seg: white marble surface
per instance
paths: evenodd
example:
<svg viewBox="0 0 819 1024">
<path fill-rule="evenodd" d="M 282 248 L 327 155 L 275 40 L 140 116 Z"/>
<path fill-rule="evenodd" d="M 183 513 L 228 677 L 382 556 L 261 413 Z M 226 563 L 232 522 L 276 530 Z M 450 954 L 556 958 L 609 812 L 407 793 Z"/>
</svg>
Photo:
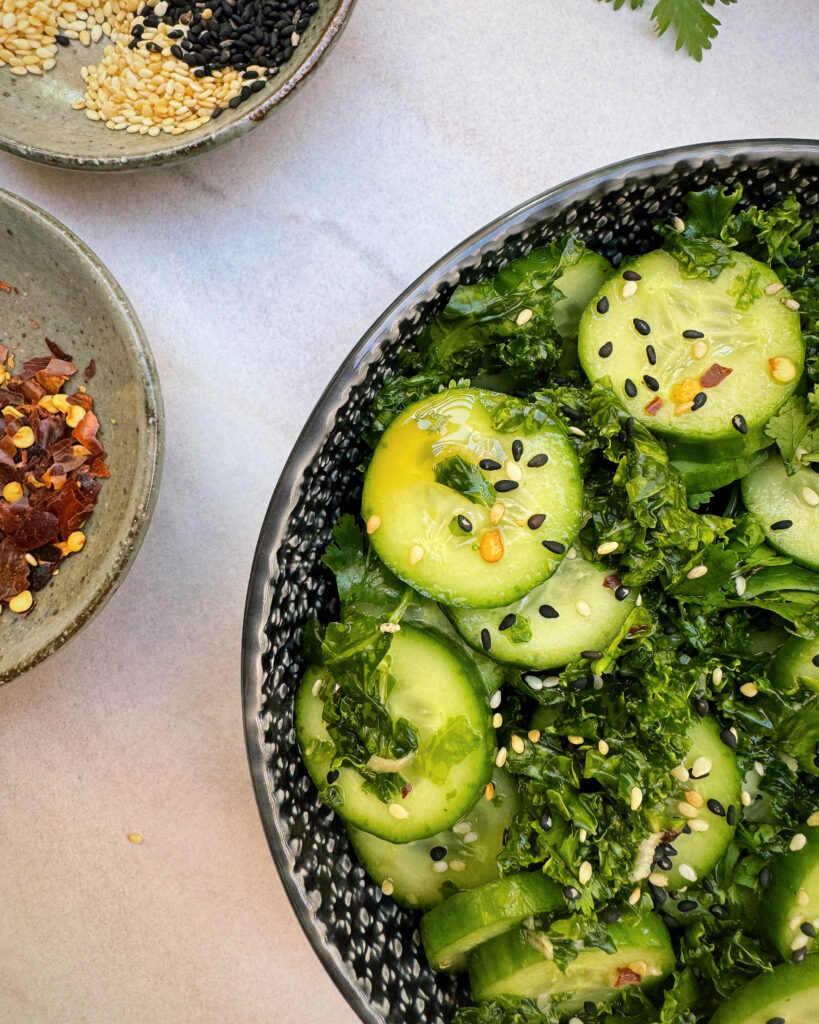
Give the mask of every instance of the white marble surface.
<svg viewBox="0 0 819 1024">
<path fill-rule="evenodd" d="M 723 33 L 700 66 L 652 38 L 645 12 L 614 11 L 591 0 L 361 0 L 337 49 L 312 82 L 262 128 L 233 146 L 175 168 L 116 178 L 60 173 L 0 156 L 0 182 L 60 217 L 97 251 L 130 295 L 152 342 L 163 382 L 168 438 L 162 494 L 142 555 L 114 600 L 74 642 L 40 667 L 0 691 L 0 1021 L 10 1024 L 200 1024 L 323 1021 L 352 1024 L 355 1019 L 307 945 L 283 893 L 261 832 L 245 759 L 238 677 L 241 618 L 247 576 L 259 525 L 282 464 L 317 397 L 344 355 L 387 303 L 443 252 L 496 214 L 553 184 L 619 158 L 686 142 L 769 136 L 818 137 L 818 0 L 747 0 L 719 10 Z M 226 412 L 232 421 L 235 478 L 210 452 L 211 425 Z M 126 841 L 132 831 L 145 835 L 141 847 Z"/>
</svg>

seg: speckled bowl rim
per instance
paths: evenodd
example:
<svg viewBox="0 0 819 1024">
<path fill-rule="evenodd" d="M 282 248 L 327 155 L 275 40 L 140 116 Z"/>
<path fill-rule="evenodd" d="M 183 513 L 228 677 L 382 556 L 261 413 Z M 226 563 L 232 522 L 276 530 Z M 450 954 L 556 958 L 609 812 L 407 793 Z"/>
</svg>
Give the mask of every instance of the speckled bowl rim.
<svg viewBox="0 0 819 1024">
<path fill-rule="evenodd" d="M 143 372 L 137 379 L 141 387 L 146 415 L 146 430 L 139 445 L 145 450 L 139 465 L 140 500 L 117 558 L 108 568 L 105 581 L 77 612 L 72 623 L 40 648 L 35 654 L 0 672 L 0 684 L 8 683 L 43 661 L 71 639 L 92 620 L 113 595 L 127 574 L 141 547 L 157 501 L 162 470 L 164 443 L 164 414 L 160 383 L 153 355 L 146 335 L 127 296 L 96 254 L 64 224 L 34 204 L 11 192 L 0 188 L 0 204 L 15 207 L 25 215 L 36 220 L 45 231 L 56 235 L 74 249 L 79 258 L 87 264 L 104 288 L 110 306 L 115 308 L 129 329 L 123 340 Z"/>
<path fill-rule="evenodd" d="M 136 171 L 143 168 L 170 165 L 228 143 L 252 130 L 297 89 L 330 50 L 340 35 L 357 0 L 339 0 L 335 13 L 307 57 L 291 75 L 282 81 L 274 93 L 248 109 L 244 116 L 200 136 L 193 132 L 191 140 L 179 135 L 179 143 L 161 151 L 122 157 L 101 157 L 66 155 L 40 146 L 23 144 L 0 135 L 0 149 L 27 160 L 63 169 L 106 172 Z"/>
<path fill-rule="evenodd" d="M 270 617 L 271 580 L 278 574 L 277 557 L 293 511 L 299 500 L 301 482 L 318 449 L 333 428 L 338 410 L 347 402 L 351 389 L 364 381 L 370 364 L 379 358 L 381 345 L 395 336 L 396 325 L 418 301 L 434 296 L 440 283 L 454 283 L 462 265 L 475 262 L 486 248 L 495 247 L 526 223 L 539 222 L 559 210 L 617 186 L 627 179 L 640 180 L 679 169 L 693 169 L 707 161 L 727 166 L 744 157 L 750 165 L 778 158 L 819 164 L 819 140 L 771 139 L 703 143 L 663 150 L 620 161 L 562 183 L 517 206 L 478 230 L 429 268 L 387 308 L 350 352 L 319 400 L 295 444 L 278 481 L 264 519 L 251 570 L 245 608 L 242 648 L 241 684 L 247 754 L 256 799 L 264 831 L 282 883 L 297 918 L 316 955 L 343 996 L 364 1024 L 384 1024 L 384 1017 L 374 1009 L 324 939 L 300 879 L 293 873 L 293 856 L 288 846 L 286 824 L 280 817 L 273 790 L 268 781 L 264 745 L 264 725 L 259 715 L 264 677 L 263 659 L 267 645 L 265 630 Z"/>
</svg>

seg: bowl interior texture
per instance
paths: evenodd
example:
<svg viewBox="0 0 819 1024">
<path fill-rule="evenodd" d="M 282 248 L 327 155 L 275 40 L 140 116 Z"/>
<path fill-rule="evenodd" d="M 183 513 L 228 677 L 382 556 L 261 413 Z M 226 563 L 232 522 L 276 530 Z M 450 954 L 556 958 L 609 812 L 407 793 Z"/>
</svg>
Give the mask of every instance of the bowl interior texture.
<svg viewBox="0 0 819 1024">
<path fill-rule="evenodd" d="M 7 681 L 51 653 L 91 618 L 113 591 L 135 555 L 152 509 L 158 480 L 161 434 L 161 400 L 152 356 L 128 302 L 92 254 L 65 229 L 36 208 L 0 190 L 0 237 L 2 241 L 1 278 L 19 292 L 0 290 L 0 344 L 11 349 L 18 369 L 26 359 L 49 354 L 45 339 L 50 339 L 71 355 L 80 372 L 68 385 L 72 392 L 82 380 L 82 371 L 95 359 L 96 373 L 87 385 L 101 425 L 100 436 L 108 455 L 111 478 L 102 482 L 98 504 L 86 526 L 87 543 L 82 552 L 63 561 L 59 573 L 36 596 L 36 604 L 24 618 L 4 609 L 0 623 L 0 682 Z"/>
<path fill-rule="evenodd" d="M 712 184 L 744 187 L 746 201 L 769 205 L 792 192 L 808 207 L 819 202 L 819 143 L 717 143 L 635 159 L 566 184 L 500 219 L 456 249 L 398 300 L 355 349 L 320 402 L 297 445 L 275 492 L 260 541 L 247 603 L 243 681 L 248 749 L 261 815 L 275 861 L 305 931 L 334 980 L 362 1020 L 374 1024 L 438 1024 L 451 1019 L 456 1006 L 469 995 L 462 981 L 430 972 L 420 948 L 416 915 L 401 910 L 370 881 L 356 862 L 341 822 L 321 804 L 300 760 L 293 727 L 293 695 L 301 673 L 300 644 L 303 625 L 316 613 L 326 620 L 335 613 L 334 588 L 320 560 L 339 514 L 358 511 L 361 479 L 358 468 L 368 453 L 361 438 L 370 401 L 394 366 L 397 353 L 414 339 L 430 313 L 440 308 L 457 283 L 471 283 L 555 237 L 572 230 L 613 261 L 657 246 L 651 223 L 679 212 L 685 192 Z"/>
<path fill-rule="evenodd" d="M 268 112 L 296 89 L 336 39 L 355 0 L 319 0 L 319 7 L 292 56 L 265 89 L 235 109 L 226 109 L 220 118 L 196 130 L 177 136 L 161 133 L 157 138 L 113 130 L 87 119 L 83 112 L 73 110 L 71 104 L 83 98 L 84 91 L 80 71 L 82 66 L 95 63 L 101 58 L 105 41 L 86 47 L 76 42 L 66 48 L 59 48 L 57 65 L 45 75 L 14 76 L 5 68 L 0 68 L 0 147 L 23 157 L 58 166 L 100 170 L 132 169 L 153 164 L 171 162 L 234 139 L 262 121 Z"/>
</svg>

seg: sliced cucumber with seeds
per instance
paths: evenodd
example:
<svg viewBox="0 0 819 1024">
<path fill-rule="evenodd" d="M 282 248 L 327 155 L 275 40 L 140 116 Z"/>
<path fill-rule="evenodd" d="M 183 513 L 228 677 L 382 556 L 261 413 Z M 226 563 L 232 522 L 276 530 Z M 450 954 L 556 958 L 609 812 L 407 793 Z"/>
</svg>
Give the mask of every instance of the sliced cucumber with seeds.
<svg viewBox="0 0 819 1024">
<path fill-rule="evenodd" d="M 504 607 L 488 609 L 449 609 L 452 620 L 465 639 L 475 648 L 487 650 L 499 661 L 535 669 L 550 669 L 564 666 L 585 652 L 603 651 L 622 627 L 636 601 L 637 593 L 625 587 L 603 567 L 577 557 L 565 559 L 553 575 L 520 600 Z"/>
<path fill-rule="evenodd" d="M 406 718 L 417 730 L 418 748 L 408 761 L 397 769 L 412 789 L 402 799 L 387 805 L 366 788 L 363 776 L 350 766 L 331 771 L 335 748 L 322 719 L 321 672 L 313 667 L 307 670 L 296 696 L 295 715 L 297 738 L 305 765 L 323 800 L 348 823 L 396 844 L 430 836 L 454 825 L 474 803 L 491 776 L 495 743 L 484 687 L 473 665 L 451 641 L 431 630 L 405 626 L 394 637 L 387 657 L 393 684 L 384 703 L 393 719 Z"/>
<path fill-rule="evenodd" d="M 694 462 L 682 459 L 673 459 L 672 464 L 680 474 L 689 494 L 700 494 L 710 491 L 715 491 L 740 479 L 763 462 L 765 458 L 764 452 L 755 452 L 750 454 L 716 462 Z"/>
<path fill-rule="evenodd" d="M 465 817 L 451 828 L 426 839 L 402 844 L 391 843 L 357 829 L 348 828 L 350 838 L 360 861 L 370 876 L 402 906 L 413 909 L 428 909 L 440 903 L 451 889 L 466 890 L 498 878 L 497 857 L 503 847 L 504 834 L 519 806 L 516 784 L 505 770 L 494 768 L 492 775 L 493 793 L 490 801 L 483 791 Z"/>
<path fill-rule="evenodd" d="M 560 887 L 539 872 L 528 872 L 510 876 L 498 881 L 491 882 L 477 889 L 453 895 L 443 903 L 424 915 L 419 928 L 429 964 L 437 971 L 460 971 L 466 969 L 468 954 L 479 945 L 509 930 L 531 916 L 565 910 L 565 900 Z"/>
<path fill-rule="evenodd" d="M 802 702 L 798 709 L 786 715 L 776 723 L 774 735 L 783 751 L 796 759 L 801 769 L 815 775 L 819 775 L 819 640 L 811 640 L 792 635 L 778 651 L 769 670 L 771 680 L 782 694 L 797 694 Z"/>
<path fill-rule="evenodd" d="M 772 451 L 763 463 L 751 471 L 742 481 L 742 494 L 745 505 L 759 520 L 771 545 L 800 564 L 814 570 L 819 570 L 819 475 L 808 469 L 800 469 L 790 477 L 778 452 Z"/>
<path fill-rule="evenodd" d="M 620 275 L 606 283 L 581 320 L 579 335 L 580 361 L 592 382 L 608 378 L 615 393 L 634 417 L 667 440 L 675 457 L 696 461 L 720 461 L 763 448 L 770 443 L 762 431 L 766 422 L 797 385 L 804 366 L 804 347 L 797 313 L 783 305 L 787 289 L 770 296 L 763 289 L 779 282 L 771 268 L 735 251 L 732 263 L 714 279 L 686 277 L 676 257 L 659 250 L 635 259 L 628 269 L 640 275 L 639 282 L 628 282 Z"/>
<path fill-rule="evenodd" d="M 606 927 L 607 936 L 616 951 L 610 953 L 596 946 L 585 946 L 562 972 L 554 958 L 554 944 L 575 938 L 577 926 L 574 920 L 555 921 L 546 932 L 521 926 L 476 948 L 470 958 L 469 969 L 473 995 L 478 1000 L 504 999 L 515 1002 L 526 998 L 537 1000 L 540 1008 L 545 1009 L 559 996 L 560 1012 L 568 1016 L 589 1001 L 601 1005 L 615 1001 L 629 986 L 654 984 L 662 980 L 674 967 L 674 955 L 668 933 L 660 918 L 652 913 L 636 914 Z"/>
<path fill-rule="evenodd" d="M 764 894 L 760 906 L 760 925 L 783 959 L 800 961 L 805 955 L 819 951 L 819 941 L 816 937 L 819 927 L 819 837 L 813 836 L 817 829 L 806 826 L 804 831 L 795 835 L 791 842 L 791 849 L 770 865 L 773 873 L 773 882 Z"/>
<path fill-rule="evenodd" d="M 802 965 L 784 964 L 775 967 L 772 972 L 762 974 L 732 994 L 720 1007 L 711 1019 L 710 1024 L 816 1024 L 819 1013 L 819 957 L 813 956 Z"/>
<path fill-rule="evenodd" d="M 668 819 L 658 823 L 657 832 L 661 831 L 682 817 L 686 823 L 679 834 L 665 833 L 668 837 L 664 844 L 656 848 L 654 869 L 666 877 L 669 889 L 677 889 L 690 884 L 706 876 L 721 858 L 732 838 L 741 813 L 741 781 L 735 752 L 720 737 L 720 727 L 713 719 L 705 718 L 693 722 L 687 735 L 690 746 L 682 763 L 689 774 L 688 779 L 680 780 L 678 790 L 668 806 Z"/>
<path fill-rule="evenodd" d="M 582 482 L 576 456 L 562 428 L 527 416 L 527 404 L 503 395 L 475 389 L 451 389 L 409 406 L 390 425 L 376 448 L 365 478 L 361 509 L 376 553 L 397 575 L 425 595 L 458 607 L 488 607 L 518 599 L 555 571 L 579 526 L 582 503 Z M 496 425 L 500 417 L 508 426 L 502 429 Z"/>
<path fill-rule="evenodd" d="M 611 264 L 602 256 L 589 249 L 576 263 L 568 267 L 555 283 L 555 287 L 563 293 L 563 298 L 554 303 L 552 310 L 556 329 L 564 339 L 571 339 L 577 336 L 580 321 L 584 311 L 612 272 Z"/>
</svg>

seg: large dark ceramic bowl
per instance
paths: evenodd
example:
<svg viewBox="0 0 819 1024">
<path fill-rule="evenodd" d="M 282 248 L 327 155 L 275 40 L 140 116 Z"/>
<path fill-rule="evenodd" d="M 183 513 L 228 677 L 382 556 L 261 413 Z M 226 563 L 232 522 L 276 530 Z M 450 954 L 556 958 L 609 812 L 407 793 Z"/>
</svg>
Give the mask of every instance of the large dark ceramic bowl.
<svg viewBox="0 0 819 1024">
<path fill-rule="evenodd" d="M 48 355 L 47 337 L 71 355 L 80 372 L 94 359 L 97 371 L 88 385 L 101 426 L 100 438 L 107 452 L 111 478 L 103 482 L 98 503 L 86 529 L 88 540 L 82 552 L 65 560 L 56 576 L 37 594 L 35 606 L 23 618 L 5 609 L 0 617 L 0 683 L 6 682 L 47 657 L 89 622 L 112 595 L 132 564 L 146 531 L 157 496 L 162 454 L 162 403 L 157 375 L 150 347 L 128 299 L 97 257 L 69 230 L 40 209 L 0 189 L 0 276 L 12 290 L 0 289 L 0 344 L 11 349 L 18 369 L 26 359 Z M 82 372 L 73 381 L 82 382 Z"/>
<path fill-rule="evenodd" d="M 372 1024 L 444 1024 L 466 993 L 457 980 L 430 972 L 419 946 L 416 916 L 401 910 L 370 881 L 356 862 L 341 822 L 320 803 L 299 757 L 293 726 L 293 696 L 302 668 L 299 652 L 302 627 L 315 612 L 326 618 L 335 611 L 333 587 L 319 560 L 340 513 L 358 510 L 361 479 L 357 469 L 367 452 L 360 435 L 367 422 L 367 405 L 393 367 L 400 349 L 411 343 L 431 313 L 441 308 L 454 287 L 495 272 L 511 260 L 570 230 L 616 263 L 623 255 L 656 247 L 652 221 L 679 212 L 684 193 L 710 184 L 743 185 L 748 201 L 770 205 L 792 192 L 808 207 L 819 204 L 819 142 L 771 140 L 693 146 L 640 157 L 596 171 L 551 190 L 499 218 L 444 257 L 400 297 L 371 328 L 347 358 L 311 416 L 288 461 L 269 506 L 256 553 L 246 607 L 243 655 L 243 695 L 248 752 L 257 799 L 271 851 L 292 905 L 319 958 L 362 1021 Z"/>
<path fill-rule="evenodd" d="M 0 68 L 0 147 L 18 156 L 54 166 L 92 170 L 128 170 L 174 162 L 228 142 L 253 129 L 301 85 L 331 49 L 345 25 L 356 0 L 319 0 L 319 7 L 292 56 L 266 88 L 237 108 L 226 110 L 219 119 L 193 131 L 179 136 L 161 134 L 157 138 L 112 131 L 71 109 L 72 102 L 83 98 L 81 66 L 96 63 L 107 40 L 87 48 L 77 43 L 59 53 L 56 68 L 44 75 L 13 76 L 7 68 Z"/>
</svg>

